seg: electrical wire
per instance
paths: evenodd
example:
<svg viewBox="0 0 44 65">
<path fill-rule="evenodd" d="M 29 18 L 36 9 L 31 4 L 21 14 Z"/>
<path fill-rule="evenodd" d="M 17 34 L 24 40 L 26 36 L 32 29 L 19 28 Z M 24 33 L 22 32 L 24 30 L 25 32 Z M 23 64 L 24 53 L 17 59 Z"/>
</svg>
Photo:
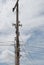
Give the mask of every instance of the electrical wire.
<svg viewBox="0 0 44 65">
<path fill-rule="evenodd" d="M 29 47 L 39 48 L 44 49 L 44 47 L 40 46 L 42 47 L 38 46 L 31 46 Z"/>
<path fill-rule="evenodd" d="M 12 42 L 13 43 L 15 41 L 7 41 L 5 42 L 0 42 L 1 43 L 5 43 Z"/>
<path fill-rule="evenodd" d="M 31 59 L 31 63 L 34 65 L 32 62 L 33 59 L 31 55 L 30 54 Z M 23 45 L 25 52 L 26 53 L 27 53 L 24 46 Z M 21 38 L 23 42 L 24 43 L 23 39 Z M 28 57 L 27 60 L 29 60 Z"/>
<path fill-rule="evenodd" d="M 1 42 L 0 41 L 0 46 L 14 46 L 14 44 L 4 44 L 4 43 L 10 43 L 14 43 L 14 41 L 7 41 L 5 42 Z M 3 44 L 1 44 L 2 43 L 3 43 Z"/>
</svg>

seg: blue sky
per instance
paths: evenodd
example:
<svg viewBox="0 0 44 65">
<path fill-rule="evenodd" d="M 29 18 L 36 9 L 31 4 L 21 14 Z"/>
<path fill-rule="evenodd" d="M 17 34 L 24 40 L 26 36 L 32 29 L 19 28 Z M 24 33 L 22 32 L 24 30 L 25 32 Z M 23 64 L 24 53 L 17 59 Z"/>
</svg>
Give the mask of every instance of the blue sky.
<svg viewBox="0 0 44 65">
<path fill-rule="evenodd" d="M 26 64 L 24 65 L 44 65 L 44 0 L 19 0 L 19 19 L 22 24 L 22 28 L 20 28 L 20 41 L 23 41 L 19 43 L 22 44 L 21 48 L 21 52 L 19 53 L 23 56 L 20 58 L 20 64 L 22 65 Z M 12 8 L 13 8 L 16 2 L 16 0 L 0 0 L 0 42 L 6 42 L 4 43 L 0 43 L 0 45 L 2 44 L 3 45 L 10 45 L 14 43 L 12 42 L 7 42 L 10 41 L 14 41 L 15 33 L 15 29 L 12 25 L 12 23 L 15 23 L 16 19 L 15 15 L 16 11 L 14 13 L 12 12 Z M 1 46 L 0 47 L 0 65 L 14 65 L 14 60 L 15 62 L 14 55 L 14 47 L 13 46 L 9 47 L 11 46 Z"/>
</svg>

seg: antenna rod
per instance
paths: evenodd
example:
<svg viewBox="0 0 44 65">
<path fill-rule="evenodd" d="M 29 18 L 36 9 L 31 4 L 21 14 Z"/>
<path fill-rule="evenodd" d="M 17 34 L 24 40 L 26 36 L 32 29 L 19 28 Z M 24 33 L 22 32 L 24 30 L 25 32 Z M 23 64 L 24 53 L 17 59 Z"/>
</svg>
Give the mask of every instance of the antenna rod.
<svg viewBox="0 0 44 65">
<path fill-rule="evenodd" d="M 19 37 L 19 26 L 23 26 L 20 24 L 18 23 L 20 23 L 19 20 L 19 5 L 18 1 L 20 0 L 17 0 L 17 1 L 13 9 L 13 13 L 16 8 L 16 24 L 13 24 L 14 27 L 15 25 L 16 31 L 16 40 L 15 53 L 15 65 L 20 65 L 20 50 Z"/>
<path fill-rule="evenodd" d="M 15 56 L 16 58 L 15 59 L 16 61 L 15 62 L 16 64 L 14 65 L 19 65 L 19 60 L 20 56 L 19 52 L 20 54 L 20 49 L 19 45 L 20 47 L 19 40 L 19 18 L 18 20 L 19 15 L 18 12 L 19 14 L 18 7 L 18 0 L 17 2 L 16 13 L 16 48 L 15 53 L 16 55 Z"/>
</svg>

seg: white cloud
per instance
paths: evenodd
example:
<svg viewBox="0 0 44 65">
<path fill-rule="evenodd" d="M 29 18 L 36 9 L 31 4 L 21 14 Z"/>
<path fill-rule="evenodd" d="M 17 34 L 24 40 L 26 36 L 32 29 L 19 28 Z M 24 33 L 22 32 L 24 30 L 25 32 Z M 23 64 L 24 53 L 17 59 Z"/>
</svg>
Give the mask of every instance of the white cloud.
<svg viewBox="0 0 44 65">
<path fill-rule="evenodd" d="M 44 0 L 25 0 L 24 1 L 22 0 L 22 1 L 20 0 L 20 11 L 19 11 L 19 14 L 20 14 L 20 20 L 23 25 L 23 27 L 22 27 L 21 33 L 22 34 L 21 36 L 24 42 L 25 41 L 26 42 L 28 38 L 31 38 L 32 35 L 34 35 L 32 33 L 29 32 L 29 35 L 27 35 L 24 32 L 27 32 L 29 30 L 33 29 L 33 28 L 38 28 L 38 27 L 43 25 L 44 26 Z M 14 0 L 7 0 L 4 5 L 4 2 L 5 0 L 3 1 L 3 4 L 2 3 L 0 4 L 1 7 L 0 7 L 0 31 L 2 31 L 3 33 L 5 33 L 5 31 L 8 32 L 10 30 L 11 32 L 9 32 L 8 34 L 6 34 L 6 36 L 4 35 L 0 37 L 0 41 L 11 41 L 14 40 L 14 35 L 12 31 L 14 29 L 12 28 L 12 23 L 15 22 L 15 12 L 14 13 L 12 12 L 12 8 L 14 7 L 15 4 L 15 1 Z M 3 52 L 3 53 L 0 55 L 0 58 L 3 60 L 4 63 L 5 61 L 8 62 L 10 59 L 8 59 L 8 57 L 11 58 L 11 56 L 8 53 L 10 53 L 11 54 L 10 51 L 8 52 L 8 50 L 5 50 L 5 49 L 8 49 L 9 47 L 6 48 L 6 47 L 5 48 L 3 47 L 4 50 L 6 51 Z M 36 48 L 36 49 L 35 48 L 34 49 L 32 48 L 33 49 L 33 52 L 35 50 L 36 51 L 36 50 L 40 50 Z M 40 45 L 40 48 L 42 46 L 43 47 L 44 44 L 39 44 Z M 39 61 L 35 62 L 35 64 L 37 63 L 37 64 L 39 64 Z M 27 63 L 31 63 L 29 61 L 27 61 L 27 63 L 26 63 L 27 64 Z M 25 55 L 24 51 L 23 54 Z M 9 33 L 11 33 L 10 35 Z M 38 46 L 38 44 L 36 44 Z M 22 31 L 23 31 L 23 34 Z M 25 60 L 25 57 L 24 60 Z M 29 50 L 29 48 L 28 49 Z M 28 59 L 28 60 L 30 60 Z M 41 62 L 42 63 L 42 61 Z M 0 1 L 1 2 L 1 1 Z M 10 29 L 11 29 L 11 30 Z M 12 33 L 11 32 L 12 32 Z M 36 37 L 37 38 L 37 37 Z M 38 40 L 37 41 L 38 41 Z M 1 47 L 0 47 L 1 48 Z M 27 59 L 27 58 L 26 58 Z M 36 60 L 35 60 L 36 61 Z"/>
<path fill-rule="evenodd" d="M 26 29 L 30 29 L 32 27 L 37 27 L 43 24 L 44 24 L 44 4 L 43 6 L 44 2 L 43 0 L 36 0 L 38 1 L 34 0 L 33 1 L 31 0 L 27 1 L 29 0 L 25 1 L 26 0 L 20 2 L 22 3 L 20 5 L 24 4 L 23 5 L 23 6 L 21 10 L 19 11 L 21 11 L 20 18 L 23 25 L 25 25 L 25 27 L 29 27 Z M 23 29 L 25 29 L 24 27 Z M 28 24 L 28 25 L 27 26 L 27 24 Z"/>
<path fill-rule="evenodd" d="M 14 53 L 8 50 L 3 51 L 0 55 L 0 63 L 13 63 L 14 61 Z"/>
</svg>

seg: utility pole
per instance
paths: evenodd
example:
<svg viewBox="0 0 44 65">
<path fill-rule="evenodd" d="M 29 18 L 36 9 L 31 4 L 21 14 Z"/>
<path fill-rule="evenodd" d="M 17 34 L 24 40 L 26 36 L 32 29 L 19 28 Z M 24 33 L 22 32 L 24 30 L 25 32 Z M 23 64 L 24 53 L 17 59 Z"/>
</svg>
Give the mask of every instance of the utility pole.
<svg viewBox="0 0 44 65">
<path fill-rule="evenodd" d="M 19 26 L 22 26 L 18 23 L 20 23 L 19 18 L 19 0 L 17 0 L 17 1 L 13 9 L 13 13 L 16 8 L 16 24 L 13 24 L 14 27 L 15 25 L 16 31 L 16 40 L 15 53 L 15 65 L 20 65 L 20 50 L 19 37 Z"/>
</svg>

